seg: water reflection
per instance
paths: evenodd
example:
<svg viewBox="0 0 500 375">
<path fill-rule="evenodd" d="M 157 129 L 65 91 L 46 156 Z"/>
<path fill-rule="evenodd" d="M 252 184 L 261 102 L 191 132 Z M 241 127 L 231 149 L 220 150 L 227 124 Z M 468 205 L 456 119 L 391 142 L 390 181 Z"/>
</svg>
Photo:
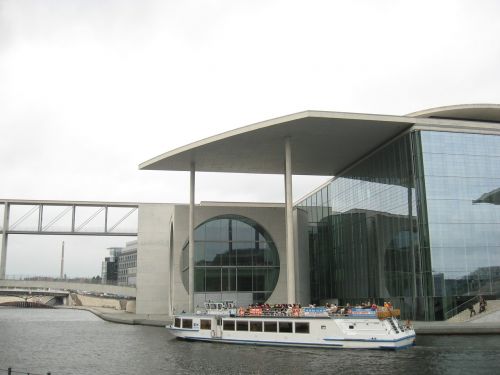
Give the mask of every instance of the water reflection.
<svg viewBox="0 0 500 375">
<path fill-rule="evenodd" d="M 125 375 L 132 374 L 331 374 L 341 372 L 345 374 L 363 374 L 377 372 L 388 374 L 456 374 L 460 373 L 491 374 L 500 366 L 500 341 L 497 336 L 483 336 L 417 337 L 417 347 L 397 352 L 358 350 L 305 349 L 246 346 L 176 341 L 164 328 L 123 325 L 105 322 L 84 311 L 65 310 L 9 309 L 0 307 L 0 368 L 11 366 L 24 371 L 44 373 L 78 375 L 95 374 Z"/>
</svg>

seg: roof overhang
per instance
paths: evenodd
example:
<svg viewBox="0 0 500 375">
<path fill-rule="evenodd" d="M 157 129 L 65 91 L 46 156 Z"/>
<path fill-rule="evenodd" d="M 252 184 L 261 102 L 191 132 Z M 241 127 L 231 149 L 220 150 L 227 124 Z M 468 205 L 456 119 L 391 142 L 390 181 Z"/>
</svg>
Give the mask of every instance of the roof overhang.
<svg viewBox="0 0 500 375">
<path fill-rule="evenodd" d="M 167 152 L 141 164 L 139 168 L 145 170 L 189 171 L 194 162 L 196 171 L 271 174 L 280 174 L 284 172 L 284 160 L 285 138 L 290 137 L 292 149 L 292 173 L 296 175 L 335 175 L 388 141 L 411 128 L 417 119 L 409 117 L 317 111 L 305 111 L 294 114 L 258 123 L 226 132 Z"/>
<path fill-rule="evenodd" d="M 408 116 L 422 118 L 451 119 L 466 121 L 489 122 L 500 123 L 500 104 L 461 104 L 459 105 L 455 105 L 432 108 L 412 113 L 407 115 Z"/>
</svg>

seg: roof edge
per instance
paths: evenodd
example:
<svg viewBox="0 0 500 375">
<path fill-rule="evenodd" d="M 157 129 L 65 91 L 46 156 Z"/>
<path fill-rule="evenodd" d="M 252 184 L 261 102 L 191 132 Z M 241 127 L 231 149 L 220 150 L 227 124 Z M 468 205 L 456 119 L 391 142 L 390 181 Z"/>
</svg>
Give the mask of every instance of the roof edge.
<svg viewBox="0 0 500 375">
<path fill-rule="evenodd" d="M 398 122 L 410 123 L 414 123 L 413 119 L 403 116 L 392 115 L 372 114 L 327 111 L 308 110 L 263 121 L 240 127 L 205 138 L 174 149 L 159 155 L 139 164 L 138 170 L 155 170 L 150 167 L 161 160 L 196 148 L 210 143 L 234 136 L 283 123 L 309 117 L 339 119 L 366 120 L 372 120 Z"/>
</svg>

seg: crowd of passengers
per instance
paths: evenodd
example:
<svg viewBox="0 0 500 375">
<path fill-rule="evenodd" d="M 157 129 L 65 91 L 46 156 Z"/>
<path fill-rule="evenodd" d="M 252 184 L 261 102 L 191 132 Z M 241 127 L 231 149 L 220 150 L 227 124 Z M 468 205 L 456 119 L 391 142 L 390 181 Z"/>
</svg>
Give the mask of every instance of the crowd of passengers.
<svg viewBox="0 0 500 375">
<path fill-rule="evenodd" d="M 246 308 L 240 307 L 237 311 L 237 315 L 242 316 L 264 315 L 271 316 L 303 316 L 304 312 L 301 304 L 275 304 L 273 305 L 260 303 L 262 304 L 254 304 L 250 305 Z M 314 309 L 317 308 L 316 313 L 327 313 L 330 315 L 338 314 L 343 315 L 351 314 L 352 308 L 367 309 L 374 311 L 386 310 L 384 311 L 392 310 L 392 304 L 389 302 L 384 302 L 383 308 L 373 303 L 369 301 L 359 304 L 351 306 L 349 302 L 344 306 L 338 306 L 334 303 L 326 303 L 325 306 L 317 306 L 314 304 L 307 306 Z"/>
</svg>

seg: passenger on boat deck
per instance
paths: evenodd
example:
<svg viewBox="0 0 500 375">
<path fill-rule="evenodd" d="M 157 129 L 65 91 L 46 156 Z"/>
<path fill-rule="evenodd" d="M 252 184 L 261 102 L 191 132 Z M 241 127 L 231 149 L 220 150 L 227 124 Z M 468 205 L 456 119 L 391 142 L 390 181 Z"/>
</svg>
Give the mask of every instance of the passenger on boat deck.
<svg viewBox="0 0 500 375">
<path fill-rule="evenodd" d="M 374 302 L 371 306 L 371 310 L 374 311 L 378 310 L 377 309 L 377 306 Z"/>
<path fill-rule="evenodd" d="M 331 304 L 330 307 L 330 312 L 333 313 L 337 313 L 338 308 L 336 304 Z"/>
</svg>

